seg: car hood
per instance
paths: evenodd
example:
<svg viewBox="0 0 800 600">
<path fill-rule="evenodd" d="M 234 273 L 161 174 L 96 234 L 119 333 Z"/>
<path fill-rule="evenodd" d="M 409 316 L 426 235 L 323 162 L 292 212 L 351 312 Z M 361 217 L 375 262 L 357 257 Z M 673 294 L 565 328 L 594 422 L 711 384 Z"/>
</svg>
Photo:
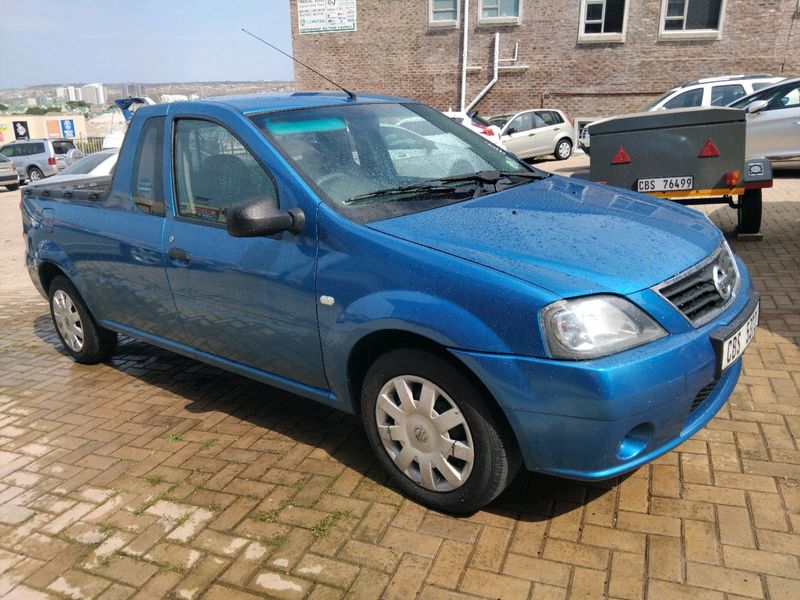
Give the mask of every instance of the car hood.
<svg viewBox="0 0 800 600">
<path fill-rule="evenodd" d="M 506 273 L 565 297 L 604 292 L 630 294 L 655 285 L 699 262 L 715 250 L 722 240 L 721 232 L 699 212 L 674 203 L 603 185 L 555 176 L 468 201 L 368 224 L 372 229 Z"/>
</svg>

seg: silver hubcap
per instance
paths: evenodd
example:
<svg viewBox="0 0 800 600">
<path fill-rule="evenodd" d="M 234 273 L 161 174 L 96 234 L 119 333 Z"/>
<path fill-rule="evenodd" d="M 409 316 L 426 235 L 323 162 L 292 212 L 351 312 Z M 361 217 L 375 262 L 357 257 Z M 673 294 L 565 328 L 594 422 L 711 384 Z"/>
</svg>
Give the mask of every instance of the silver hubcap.
<svg viewBox="0 0 800 600">
<path fill-rule="evenodd" d="M 53 296 L 53 314 L 56 325 L 61 336 L 68 347 L 75 352 L 80 352 L 84 344 L 84 333 L 79 314 L 75 305 L 67 293 L 62 290 L 57 290 Z"/>
<path fill-rule="evenodd" d="M 570 146 L 567 142 L 562 142 L 559 146 L 559 154 L 562 158 L 563 157 L 568 155 L 570 151 Z"/>
<path fill-rule="evenodd" d="M 380 438 L 387 453 L 401 472 L 417 484 L 431 491 L 446 492 L 459 488 L 467 481 L 474 463 L 474 448 L 470 430 L 460 409 L 446 393 L 432 382 L 420 377 L 404 375 L 396 377 L 385 384 L 378 395 L 375 416 Z"/>
<path fill-rule="evenodd" d="M 41 179 L 41 175 L 39 171 L 37 170 L 32 170 L 30 174 L 30 176 L 31 180 L 36 181 L 40 180 Z"/>
</svg>

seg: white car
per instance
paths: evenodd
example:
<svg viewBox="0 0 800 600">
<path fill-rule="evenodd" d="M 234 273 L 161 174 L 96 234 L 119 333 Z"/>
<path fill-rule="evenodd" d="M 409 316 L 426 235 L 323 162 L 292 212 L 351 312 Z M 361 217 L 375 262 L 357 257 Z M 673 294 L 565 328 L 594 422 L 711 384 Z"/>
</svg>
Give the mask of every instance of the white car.
<svg viewBox="0 0 800 600">
<path fill-rule="evenodd" d="M 489 119 L 489 123 L 500 128 L 499 142 L 507 150 L 522 159 L 528 159 L 552 154 L 558 160 L 565 160 L 571 156 L 573 147 L 574 131 L 573 121 L 570 116 L 558 109 L 543 108 L 528 110 L 512 114 L 497 115 Z"/>
<path fill-rule="evenodd" d="M 466 112 L 448 111 L 443 113 L 454 121 L 459 123 L 471 130 L 484 136 L 497 145 L 501 146 L 499 138 L 499 133 L 500 129 L 492 125 L 488 122 L 474 114 L 470 114 Z"/>
<path fill-rule="evenodd" d="M 97 177 L 110 175 L 113 168 L 116 163 L 119 151 L 118 147 L 117 149 L 102 150 L 86 156 L 82 158 L 63 170 L 60 174 L 41 181 L 41 185 L 49 185 L 53 183 L 66 183 L 78 179 L 84 179 L 87 177 Z M 31 187 L 38 184 L 32 183 Z"/>
<path fill-rule="evenodd" d="M 800 158 L 800 77 L 795 77 L 784 81 L 738 100 L 729 106 L 747 111 L 746 136 L 746 158 L 767 157 L 773 161 L 790 160 Z"/>
<path fill-rule="evenodd" d="M 727 106 L 739 99 L 783 80 L 785 78 L 772 76 L 768 74 L 755 74 L 753 75 L 730 75 L 693 80 L 671 89 L 660 97 L 644 106 L 640 112 L 663 110 L 694 107 Z M 590 149 L 589 131 L 585 127 L 580 131 L 579 145 L 581 149 L 589 155 Z"/>
<path fill-rule="evenodd" d="M 669 109 L 703 106 L 726 106 L 742 97 L 781 81 L 783 77 L 776 77 L 766 74 L 758 75 L 737 75 L 714 77 L 696 80 L 685 83 L 670 90 L 657 99 L 647 104 L 641 112 Z"/>
</svg>

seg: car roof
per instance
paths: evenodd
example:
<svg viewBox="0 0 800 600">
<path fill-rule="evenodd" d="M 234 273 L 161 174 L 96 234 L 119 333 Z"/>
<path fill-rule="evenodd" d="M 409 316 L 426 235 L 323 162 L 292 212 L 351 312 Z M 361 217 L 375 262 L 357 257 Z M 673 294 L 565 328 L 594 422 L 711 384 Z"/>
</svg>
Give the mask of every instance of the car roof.
<svg viewBox="0 0 800 600">
<path fill-rule="evenodd" d="M 701 85 L 705 84 L 731 81 L 754 80 L 775 79 L 780 78 L 773 75 L 764 73 L 758 73 L 756 74 L 749 74 L 729 75 L 703 78 L 687 82 L 677 86 L 673 89 L 678 89 L 696 85 Z"/>
<path fill-rule="evenodd" d="M 293 92 L 261 93 L 212 97 L 198 101 L 204 103 L 210 102 L 229 106 L 245 115 L 266 112 L 304 108 L 312 108 L 358 104 L 409 102 L 417 102 L 406 98 L 374 94 L 358 93 L 355 100 L 351 100 L 344 92 L 317 91 L 313 92 Z"/>
</svg>

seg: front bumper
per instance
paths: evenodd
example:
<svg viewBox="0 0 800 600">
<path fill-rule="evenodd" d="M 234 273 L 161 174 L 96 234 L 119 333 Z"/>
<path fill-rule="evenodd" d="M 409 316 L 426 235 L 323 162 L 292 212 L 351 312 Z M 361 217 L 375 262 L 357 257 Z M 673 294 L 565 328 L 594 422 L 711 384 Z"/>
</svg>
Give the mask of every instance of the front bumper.
<svg viewBox="0 0 800 600">
<path fill-rule="evenodd" d="M 526 467 L 532 471 L 585 480 L 607 479 L 637 468 L 672 449 L 690 437 L 711 420 L 731 395 L 741 372 L 741 357 L 718 377 L 716 353 L 711 338 L 712 333 L 736 321 L 759 296 L 750 287 L 749 278 L 744 271 L 739 295 L 727 310 L 703 327 L 669 335 L 662 339 L 616 355 L 589 361 L 566 361 L 451 350 L 481 379 L 501 405 L 516 435 Z"/>
</svg>

